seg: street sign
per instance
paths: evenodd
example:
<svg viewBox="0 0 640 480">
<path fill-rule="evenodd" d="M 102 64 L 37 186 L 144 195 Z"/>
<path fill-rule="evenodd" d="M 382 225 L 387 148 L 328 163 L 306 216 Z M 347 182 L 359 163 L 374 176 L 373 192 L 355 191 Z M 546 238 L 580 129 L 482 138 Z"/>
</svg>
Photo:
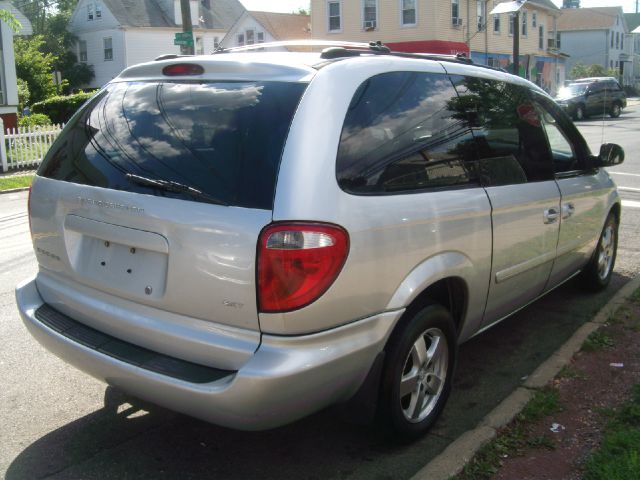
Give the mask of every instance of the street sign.
<svg viewBox="0 0 640 480">
<path fill-rule="evenodd" d="M 193 46 L 194 44 L 193 40 L 184 40 L 174 39 L 174 45 L 189 46 Z"/>
<path fill-rule="evenodd" d="M 193 46 L 194 44 L 193 36 L 192 32 L 176 32 L 175 35 L 174 41 L 174 45 L 189 46 Z"/>
</svg>

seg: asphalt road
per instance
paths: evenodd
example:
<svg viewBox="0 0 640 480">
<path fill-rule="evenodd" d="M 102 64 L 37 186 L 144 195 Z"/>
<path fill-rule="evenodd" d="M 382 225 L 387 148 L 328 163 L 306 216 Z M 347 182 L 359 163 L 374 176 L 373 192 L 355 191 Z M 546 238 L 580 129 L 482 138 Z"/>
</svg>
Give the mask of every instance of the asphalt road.
<svg viewBox="0 0 640 480">
<path fill-rule="evenodd" d="M 636 151 L 640 151 L 640 108 L 633 106 L 619 120 L 604 119 L 604 141 L 620 143 L 628 151 L 625 163 L 611 171 L 620 186 L 624 202 L 618 260 L 612 286 L 600 295 L 587 295 L 572 281 L 506 321 L 462 346 L 453 394 L 443 416 L 431 433 L 411 446 L 396 446 L 373 429 L 347 423 L 338 409 L 327 410 L 289 426 L 268 432 L 250 433 L 230 431 L 129 398 L 70 367 L 41 348 L 26 332 L 15 309 L 13 286 L 37 270 L 31 249 L 26 212 L 26 193 L 0 195 L 0 339 L 0 458 L 0 475 L 11 480 L 45 478 L 66 479 L 155 478 L 278 479 L 400 479 L 409 478 L 458 435 L 475 425 L 608 300 L 621 285 L 640 272 L 640 164 Z M 579 127 L 596 152 L 601 141 L 603 118 L 580 122 Z"/>
</svg>

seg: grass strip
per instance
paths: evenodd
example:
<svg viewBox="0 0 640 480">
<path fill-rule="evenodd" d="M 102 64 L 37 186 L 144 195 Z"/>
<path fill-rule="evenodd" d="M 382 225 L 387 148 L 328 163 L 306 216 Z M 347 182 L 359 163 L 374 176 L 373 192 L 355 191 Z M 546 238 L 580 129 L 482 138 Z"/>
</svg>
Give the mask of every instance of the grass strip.
<svg viewBox="0 0 640 480">
<path fill-rule="evenodd" d="M 516 417 L 513 423 L 500 432 L 499 436 L 481 449 L 471 461 L 466 465 L 461 473 L 452 479 L 459 480 L 485 480 L 497 473 L 503 458 L 521 455 L 526 448 L 553 448 L 553 441 L 545 436 L 530 438 L 529 431 L 531 426 L 542 418 L 562 410 L 559 400 L 559 391 L 552 387 L 545 387 L 535 392 L 533 397 Z"/>
<path fill-rule="evenodd" d="M 617 412 L 606 428 L 601 446 L 587 461 L 585 469 L 585 480 L 637 480 L 640 475 L 640 384 L 634 386 L 632 400 Z"/>
<path fill-rule="evenodd" d="M 30 186 L 34 175 L 25 175 L 23 176 L 10 176 L 0 177 L 0 191 L 26 187 Z"/>
</svg>

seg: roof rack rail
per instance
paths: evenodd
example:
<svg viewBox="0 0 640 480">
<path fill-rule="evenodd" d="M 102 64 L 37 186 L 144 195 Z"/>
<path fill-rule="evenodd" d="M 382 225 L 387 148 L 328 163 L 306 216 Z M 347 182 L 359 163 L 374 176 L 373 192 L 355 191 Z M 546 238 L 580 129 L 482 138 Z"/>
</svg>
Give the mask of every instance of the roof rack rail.
<svg viewBox="0 0 640 480">
<path fill-rule="evenodd" d="M 230 53 L 257 50 L 261 50 L 271 48 L 275 48 L 292 46 L 311 47 L 346 47 L 356 49 L 369 50 L 372 44 L 363 42 L 336 41 L 326 40 L 289 40 L 287 41 L 283 41 L 259 43 L 237 47 L 225 48 L 219 47 L 211 53 L 213 54 Z"/>
<path fill-rule="evenodd" d="M 405 58 L 450 62 L 471 65 L 492 70 L 502 71 L 501 69 L 481 64 L 477 64 L 464 53 L 452 54 L 420 53 L 414 53 L 393 51 L 380 41 L 367 43 L 359 42 L 320 40 L 290 40 L 255 44 L 229 48 L 218 48 L 211 54 L 233 53 L 291 46 L 314 47 L 329 47 L 322 50 L 320 55 L 324 62 L 313 67 L 320 67 L 338 59 L 367 55 L 386 55 Z"/>
<path fill-rule="evenodd" d="M 170 54 L 164 54 L 155 58 L 154 61 L 160 61 L 186 57 L 191 57 L 191 55 Z"/>
</svg>

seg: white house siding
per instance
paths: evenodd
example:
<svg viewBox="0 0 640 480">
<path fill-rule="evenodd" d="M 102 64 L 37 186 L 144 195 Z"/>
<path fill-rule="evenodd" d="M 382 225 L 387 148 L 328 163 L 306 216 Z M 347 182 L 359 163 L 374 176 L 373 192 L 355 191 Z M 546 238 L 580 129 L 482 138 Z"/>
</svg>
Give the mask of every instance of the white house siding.
<svg viewBox="0 0 640 480">
<path fill-rule="evenodd" d="M 230 48 L 239 46 L 238 39 L 238 34 L 243 34 L 245 37 L 245 46 L 246 44 L 246 31 L 254 31 L 254 43 L 257 43 L 257 34 L 261 31 L 264 35 L 264 42 L 272 42 L 276 40 L 259 22 L 248 13 L 245 13 L 241 18 L 229 31 L 223 40 L 221 46 L 224 48 Z"/>
<path fill-rule="evenodd" d="M 86 87 L 99 88 L 114 78 L 126 67 L 125 58 L 122 52 L 124 52 L 124 32 L 119 29 L 104 29 L 106 30 L 90 31 L 77 34 L 79 40 L 85 41 L 87 46 L 87 63 L 94 67 L 95 76 L 92 82 Z M 104 38 L 112 38 L 112 44 L 113 60 L 105 60 L 104 45 Z"/>
<path fill-rule="evenodd" d="M 144 28 L 136 29 L 130 28 L 125 31 L 126 47 L 126 67 L 140 63 L 152 61 L 157 57 L 164 54 L 180 54 L 180 47 L 173 44 L 175 35 L 181 29 L 172 29 Z M 220 40 L 224 37 L 224 31 L 206 30 L 193 30 L 194 43 L 198 37 L 203 38 L 203 54 L 210 54 L 214 49 L 214 41 L 216 37 Z"/>
</svg>

